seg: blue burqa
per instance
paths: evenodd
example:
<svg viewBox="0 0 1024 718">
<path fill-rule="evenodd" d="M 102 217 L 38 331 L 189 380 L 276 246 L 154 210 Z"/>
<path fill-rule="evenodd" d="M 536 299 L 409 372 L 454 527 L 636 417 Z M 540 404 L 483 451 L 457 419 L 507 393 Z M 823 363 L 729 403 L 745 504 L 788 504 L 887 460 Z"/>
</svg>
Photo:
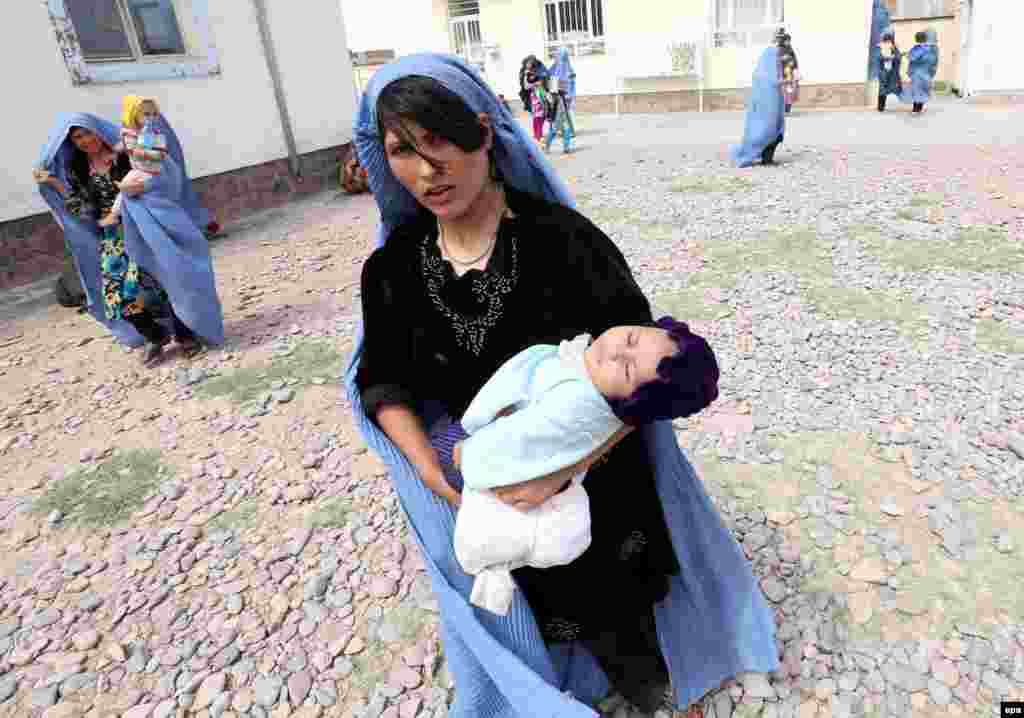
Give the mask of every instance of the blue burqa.
<svg viewBox="0 0 1024 718">
<path fill-rule="evenodd" d="M 207 240 L 187 209 L 188 182 L 173 155 L 164 159 L 161 173 L 147 180 L 147 191 L 134 197 L 125 196 L 122 215 L 126 254 L 156 279 L 167 292 L 175 313 L 187 326 L 207 343 L 220 345 L 224 338 L 223 319 Z M 79 218 L 67 212 L 63 198 L 49 186 L 40 185 L 40 193 L 61 222 L 78 270 L 90 313 L 127 346 L 140 346 L 144 340 L 127 321 L 108 320 L 105 315 L 100 266 L 100 230 L 95 218 Z M 61 114 L 42 151 L 39 164 L 68 187 L 73 146 L 69 136 L 72 127 L 82 127 L 95 133 L 112 148 L 119 140 L 119 128 L 89 113 Z"/>
<path fill-rule="evenodd" d="M 211 214 L 201 203 L 198 196 L 193 187 L 187 168 L 182 146 L 176 133 L 161 113 L 158 125 L 166 137 L 169 154 L 179 166 L 184 177 L 184 185 L 181 198 L 181 204 L 195 224 L 201 229 L 207 228 L 211 221 Z"/>
<path fill-rule="evenodd" d="M 872 16 L 871 32 L 869 42 L 869 58 L 868 71 L 869 79 L 874 80 L 879 79 L 881 58 L 879 45 L 881 41 L 881 36 L 891 24 L 890 14 L 884 0 L 874 0 Z"/>
<path fill-rule="evenodd" d="M 730 155 L 737 167 L 748 167 L 761 159 L 762 153 L 767 146 L 783 138 L 785 119 L 785 102 L 780 83 L 780 68 L 777 47 L 769 47 L 762 54 L 752 77 L 752 86 L 747 109 L 742 144 L 730 148 Z"/>
<path fill-rule="evenodd" d="M 908 103 L 926 103 L 930 101 L 933 79 L 937 71 L 939 60 L 939 48 L 933 44 L 918 44 L 913 47 L 908 54 L 908 73 L 910 80 L 909 86 L 905 86 L 900 96 L 901 101 Z"/>
<path fill-rule="evenodd" d="M 598 701 L 608 692 L 608 681 L 592 656 L 580 644 L 560 644 L 548 651 L 529 606 L 518 591 L 508 616 L 497 616 L 469 604 L 473 578 L 462 571 L 453 551 L 454 512 L 424 486 L 410 462 L 364 413 L 355 378 L 362 350 L 361 332 L 344 380 L 359 430 L 369 446 L 387 464 L 392 482 L 421 551 L 440 607 L 441 634 L 448 666 L 457 686 L 449 716 L 455 718 L 594 718 L 598 715 L 587 703 Z M 723 524 L 688 460 L 681 452 L 670 422 L 661 422 L 643 429 L 666 519 L 682 571 L 672 578 L 670 594 L 656 609 L 659 637 L 679 706 L 688 705 L 736 674 L 747 671 L 769 672 L 778 668 L 773 616 L 737 543 Z M 435 55 L 412 55 L 380 69 L 371 80 L 356 116 L 355 145 L 381 213 L 380 243 L 386 241 L 392 229 L 417 212 L 417 203 L 392 174 L 379 137 L 375 112 L 378 95 L 392 81 L 410 75 L 430 76 L 460 96 L 473 111 L 489 113 L 495 129 L 494 157 L 507 184 L 564 206 L 574 206 L 568 191 L 534 143 L 472 68 L 458 58 Z M 600 600 L 600 596 L 581 595 L 579 600 Z"/>
<path fill-rule="evenodd" d="M 556 64 L 552 67 L 550 72 L 552 77 L 559 83 L 564 83 L 567 88 L 567 93 L 570 100 L 575 96 L 575 72 L 571 64 L 569 50 L 563 47 L 560 51 Z"/>
</svg>

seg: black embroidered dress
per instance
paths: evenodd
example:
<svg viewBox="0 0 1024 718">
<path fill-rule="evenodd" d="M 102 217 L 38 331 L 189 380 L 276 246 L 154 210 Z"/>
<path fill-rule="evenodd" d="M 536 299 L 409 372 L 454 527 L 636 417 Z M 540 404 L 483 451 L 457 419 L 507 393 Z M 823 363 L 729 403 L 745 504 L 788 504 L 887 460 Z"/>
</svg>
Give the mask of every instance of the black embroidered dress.
<svg viewBox="0 0 1024 718">
<path fill-rule="evenodd" d="M 362 285 L 365 343 L 357 378 L 367 416 L 374 417 L 381 406 L 399 403 L 420 413 L 428 400 L 439 400 L 451 418 L 460 418 L 477 392 L 503 362 L 532 344 L 554 344 L 586 332 L 596 337 L 611 326 L 651 321 L 650 308 L 620 252 L 607 236 L 575 211 L 506 189 L 511 215 L 501 222 L 495 249 L 485 271 L 471 270 L 458 277 L 437 248 L 437 221 L 429 212 L 395 230 L 385 246 L 375 251 L 363 268 Z M 535 614 L 545 639 L 550 642 L 595 638 L 607 633 L 636 632 L 651 622 L 651 605 L 667 595 L 667 576 L 679 571 L 654 484 L 653 474 L 642 439 L 634 432 L 590 470 L 584 484 L 590 497 L 593 541 L 589 549 L 572 564 L 545 570 L 525 568 L 512 572 Z"/>
</svg>

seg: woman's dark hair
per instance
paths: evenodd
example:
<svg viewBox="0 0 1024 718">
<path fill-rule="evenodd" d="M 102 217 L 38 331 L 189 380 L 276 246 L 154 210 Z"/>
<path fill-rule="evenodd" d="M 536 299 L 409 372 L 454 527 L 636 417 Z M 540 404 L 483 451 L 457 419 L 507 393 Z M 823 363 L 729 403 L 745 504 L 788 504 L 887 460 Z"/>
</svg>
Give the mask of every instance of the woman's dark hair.
<svg viewBox="0 0 1024 718">
<path fill-rule="evenodd" d="M 96 204 L 96 198 L 92 197 L 88 189 L 90 185 L 90 167 L 89 158 L 87 154 L 74 145 L 71 136 L 77 129 L 95 134 L 92 130 L 83 127 L 73 126 L 68 130 L 67 141 L 71 144 L 72 152 L 69 167 L 69 172 L 76 183 L 90 194 L 90 203 Z M 122 153 L 117 155 L 112 171 L 123 177 L 131 168 L 127 155 Z"/>
<path fill-rule="evenodd" d="M 624 399 L 609 400 L 609 404 L 614 414 L 627 425 L 635 426 L 661 420 L 690 416 L 709 406 L 718 396 L 719 369 L 713 352 L 705 339 L 691 332 L 687 324 L 666 316 L 653 323 L 654 327 L 665 330 L 678 347 L 677 353 L 661 360 L 657 368 L 657 378 L 637 388 L 632 395 Z"/>
<path fill-rule="evenodd" d="M 928 33 L 925 31 L 920 31 L 915 34 L 915 42 L 921 44 L 928 42 Z"/>
<path fill-rule="evenodd" d="M 419 156 L 432 164 L 437 163 L 428 156 L 423 154 L 407 124 L 411 122 L 417 124 L 429 132 L 450 142 L 466 153 L 477 152 L 484 144 L 488 135 L 487 129 L 481 124 L 479 116 L 456 94 L 431 77 L 412 75 L 398 79 L 386 86 L 379 95 L 376 109 L 381 143 L 389 130 L 403 138 Z"/>
</svg>

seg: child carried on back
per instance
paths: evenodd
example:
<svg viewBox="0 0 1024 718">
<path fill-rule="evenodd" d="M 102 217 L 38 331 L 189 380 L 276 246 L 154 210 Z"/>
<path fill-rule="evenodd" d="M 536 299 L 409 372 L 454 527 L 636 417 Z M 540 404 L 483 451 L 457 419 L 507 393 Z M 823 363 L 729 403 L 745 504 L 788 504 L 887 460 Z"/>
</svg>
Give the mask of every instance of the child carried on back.
<svg viewBox="0 0 1024 718">
<path fill-rule="evenodd" d="M 688 416 L 701 411 L 717 398 L 719 370 L 712 350 L 704 339 L 692 333 L 687 325 L 666 316 L 650 326 L 620 326 L 609 329 L 593 341 L 585 334 L 558 345 L 532 345 L 503 364 L 474 398 L 461 422 L 469 437 L 456 447 L 454 459 L 465 481 L 455 532 L 455 555 L 465 571 L 476 576 L 470 602 L 504 616 L 510 607 L 515 587 L 510 571 L 525 566 L 544 568 L 571 563 L 589 547 L 591 539 L 588 497 L 583 485 L 586 469 L 580 470 L 567 487 L 536 508 L 524 512 L 501 501 L 490 489 L 529 481 L 569 467 L 582 465 L 598 449 L 623 437 L 631 428 L 655 421 Z"/>
</svg>

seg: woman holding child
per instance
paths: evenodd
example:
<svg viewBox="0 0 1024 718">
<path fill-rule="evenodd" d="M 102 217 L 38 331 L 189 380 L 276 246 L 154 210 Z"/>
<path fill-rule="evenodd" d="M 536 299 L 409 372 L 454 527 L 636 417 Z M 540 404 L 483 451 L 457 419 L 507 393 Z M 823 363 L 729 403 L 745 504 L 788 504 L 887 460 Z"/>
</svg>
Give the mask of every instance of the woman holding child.
<svg viewBox="0 0 1024 718">
<path fill-rule="evenodd" d="M 445 653 L 457 686 L 452 717 L 595 716 L 593 706 L 613 688 L 650 713 L 660 706 L 669 688 L 673 707 L 684 709 L 737 673 L 777 669 L 773 617 L 736 542 L 722 524 L 666 420 L 622 429 L 577 465 L 494 490 L 504 503 L 527 512 L 563 491 L 573 475 L 585 470 L 592 536 L 590 547 L 573 562 L 547 569 L 521 568 L 513 572 L 518 589 L 506 616 L 473 607 L 469 600 L 473 581 L 456 560 L 452 538 L 463 480 L 452 461 L 453 447 L 467 437 L 459 421 L 480 389 L 505 362 L 532 345 L 555 345 L 585 334 L 595 337 L 616 326 L 592 360 L 618 362 L 624 384 L 606 384 L 628 407 L 646 386 L 663 380 L 664 363 L 683 350 L 672 332 L 655 328 L 651 311 L 621 252 L 602 231 L 574 210 L 571 197 L 537 147 L 472 69 L 456 58 L 422 54 L 399 59 L 375 74 L 358 110 L 355 142 L 382 216 L 380 244 L 364 266 L 362 279 L 363 333 L 346 381 L 361 433 L 389 466 L 394 485 L 421 548 L 439 601 Z M 659 333 L 640 349 L 637 330 Z"/>
<path fill-rule="evenodd" d="M 145 345 L 142 357 L 145 366 L 153 366 L 173 338 L 188 357 L 200 351 L 202 341 L 217 344 L 223 341 L 223 320 L 207 241 L 200 226 L 210 218 L 201 208 L 181 167 L 180 144 L 152 99 L 130 96 L 125 98 L 122 130 L 93 115 L 81 113 L 61 115 L 44 148 L 34 173 L 40 192 L 60 222 L 77 267 L 90 312 L 127 346 Z"/>
</svg>

